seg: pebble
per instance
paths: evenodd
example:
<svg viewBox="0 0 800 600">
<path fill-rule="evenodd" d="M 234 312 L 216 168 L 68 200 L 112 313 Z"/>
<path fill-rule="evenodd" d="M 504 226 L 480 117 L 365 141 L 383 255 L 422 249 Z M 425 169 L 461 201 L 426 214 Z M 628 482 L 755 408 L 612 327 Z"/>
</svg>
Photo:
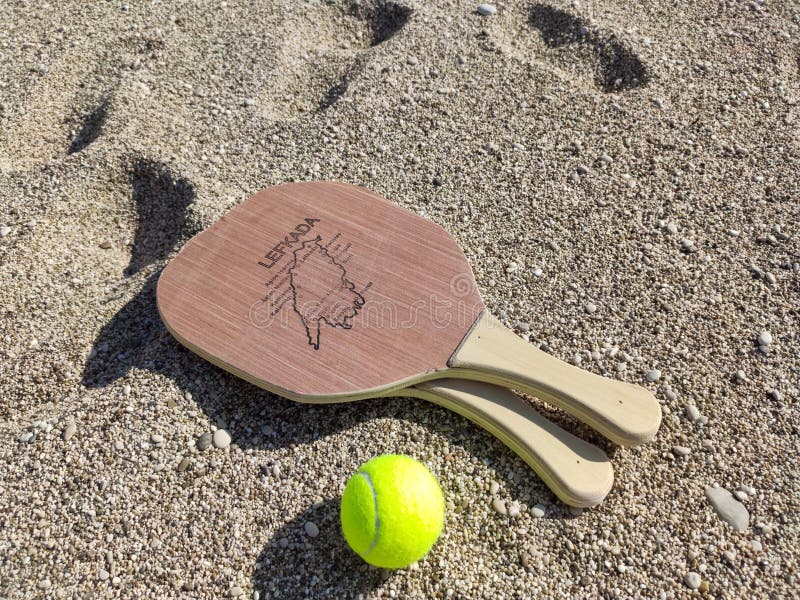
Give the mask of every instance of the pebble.
<svg viewBox="0 0 800 600">
<path fill-rule="evenodd" d="M 524 145 L 520 143 L 514 143 L 513 142 L 512 147 L 515 151 L 523 151 L 526 149 Z"/>
<path fill-rule="evenodd" d="M 592 314 L 596 312 L 597 311 L 597 307 L 594 303 L 590 302 L 587 302 L 584 307 L 587 313 Z"/>
<path fill-rule="evenodd" d="M 416 65 L 418 64 L 418 60 L 417 57 L 412 55 L 412 56 L 407 57 L 407 59 L 406 60 L 409 65 Z"/>
<path fill-rule="evenodd" d="M 178 472 L 185 472 L 188 467 L 191 461 L 188 457 L 184 457 L 180 462 L 177 467 Z"/>
<path fill-rule="evenodd" d="M 672 452 L 678 456 L 683 457 L 687 456 L 691 453 L 691 449 L 687 447 L 683 446 L 672 446 Z"/>
<path fill-rule="evenodd" d="M 313 521 L 309 521 L 304 524 L 304 528 L 305 532 L 308 536 L 312 538 L 316 538 L 319 534 L 319 528 Z"/>
<path fill-rule="evenodd" d="M 499 490 L 500 486 L 499 486 L 498 482 L 494 481 L 490 484 L 490 494 L 493 495 L 497 494 Z"/>
<path fill-rule="evenodd" d="M 47 589 L 51 587 L 51 583 L 49 579 L 42 579 L 37 584 L 40 589 Z"/>
<path fill-rule="evenodd" d="M 751 540 L 750 544 L 752 549 L 756 552 L 760 552 L 763 550 L 763 546 L 761 542 L 758 540 Z"/>
<path fill-rule="evenodd" d="M 7 226 L 3 225 L 5 226 L 0 226 L 0 238 L 4 238 L 5 237 L 11 232 L 11 228 Z"/>
<path fill-rule="evenodd" d="M 150 441 L 154 444 L 156 445 L 160 445 L 164 443 L 165 439 L 162 435 L 158 434 L 153 434 L 150 437 Z"/>
<path fill-rule="evenodd" d="M 231 441 L 231 436 L 226 430 L 222 429 L 217 429 L 213 435 L 213 443 L 216 448 L 221 449 L 225 449 L 230 445 Z"/>
<path fill-rule="evenodd" d="M 521 507 L 520 503 L 516 501 L 512 501 L 508 508 L 508 515 L 511 517 L 517 517 L 521 511 Z"/>
<path fill-rule="evenodd" d="M 98 574 L 100 581 L 104 581 L 109 579 L 110 575 L 108 571 L 104 569 L 100 569 L 99 573 Z"/>
<path fill-rule="evenodd" d="M 492 500 L 492 506 L 495 511 L 499 514 L 503 515 L 507 515 L 508 513 L 505 502 L 495 496 Z"/>
<path fill-rule="evenodd" d="M 735 377 L 737 381 L 742 382 L 746 381 L 747 378 L 745 372 L 741 369 L 740 369 L 735 372 Z"/>
<path fill-rule="evenodd" d="M 203 451 L 207 449 L 211 446 L 212 442 L 212 435 L 210 432 L 206 432 L 199 437 L 196 442 L 195 445 L 198 450 Z"/>
<path fill-rule="evenodd" d="M 666 396 L 669 401 L 673 402 L 677 399 L 677 395 L 675 391 L 670 387 L 667 387 L 665 391 Z"/>
<path fill-rule="evenodd" d="M 117 439 L 114 443 L 114 447 L 117 451 L 121 451 L 124 449 L 124 445 L 122 441 L 118 440 Z"/>
<path fill-rule="evenodd" d="M 496 14 L 497 10 L 495 5 L 486 3 L 477 5 L 477 11 L 480 15 L 485 16 L 491 16 Z"/>
<path fill-rule="evenodd" d="M 686 414 L 690 421 L 695 422 L 697 421 L 702 417 L 697 407 L 693 404 L 686 404 Z"/>
<path fill-rule="evenodd" d="M 648 372 L 646 376 L 646 380 L 649 382 L 655 382 L 659 381 L 661 377 L 661 373 L 659 369 L 652 369 L 652 370 Z"/>
<path fill-rule="evenodd" d="M 244 106 L 251 107 L 255 105 L 255 99 L 252 98 L 248 98 L 244 100 Z"/>
<path fill-rule="evenodd" d="M 28 443 L 33 440 L 34 434 L 34 433 L 29 431 L 22 434 L 18 438 L 20 442 L 24 443 Z"/>
<path fill-rule="evenodd" d="M 758 335 L 757 342 L 759 346 L 769 346 L 773 341 L 772 335 L 768 331 L 764 330 Z"/>
<path fill-rule="evenodd" d="M 109 240 L 105 240 L 98 245 L 102 249 L 110 249 L 112 246 L 112 242 Z"/>
<path fill-rule="evenodd" d="M 676 234 L 678 230 L 677 226 L 673 223 L 670 223 L 666 225 L 666 229 L 669 234 Z"/>
<path fill-rule="evenodd" d="M 777 282 L 776 278 L 773 273 L 767 271 L 764 277 L 768 283 L 772 284 L 773 286 Z"/>
<path fill-rule="evenodd" d="M 740 490 L 737 490 L 733 492 L 733 494 L 736 498 L 738 501 L 742 502 L 748 499 L 749 497 L 747 493 Z"/>
<path fill-rule="evenodd" d="M 129 384 L 125 384 L 123 387 L 123 395 L 127 397 L 129 397 L 131 393 L 131 387 Z"/>
<path fill-rule="evenodd" d="M 736 554 L 734 550 L 731 550 L 723 552 L 723 558 L 729 563 L 733 564 L 736 558 Z"/>
<path fill-rule="evenodd" d="M 63 441 L 67 442 L 73 437 L 77 430 L 77 425 L 73 422 L 69 422 L 63 431 L 62 435 Z"/>
<path fill-rule="evenodd" d="M 696 572 L 690 571 L 684 577 L 684 583 L 689 589 L 693 590 L 697 590 L 700 586 L 702 580 L 700 575 Z"/>
<path fill-rule="evenodd" d="M 694 249 L 695 245 L 693 241 L 687 238 L 685 238 L 681 240 L 681 245 L 684 251 L 688 252 L 692 252 Z"/>
<path fill-rule="evenodd" d="M 235 585 L 230 588 L 228 592 L 228 596 L 233 597 L 238 597 L 244 594 L 244 592 L 243 588 L 237 585 Z"/>
<path fill-rule="evenodd" d="M 745 506 L 735 499 L 729 491 L 720 487 L 707 487 L 705 491 L 706 496 L 720 518 L 727 523 L 737 531 L 745 531 L 749 524 L 749 514 Z"/>
</svg>

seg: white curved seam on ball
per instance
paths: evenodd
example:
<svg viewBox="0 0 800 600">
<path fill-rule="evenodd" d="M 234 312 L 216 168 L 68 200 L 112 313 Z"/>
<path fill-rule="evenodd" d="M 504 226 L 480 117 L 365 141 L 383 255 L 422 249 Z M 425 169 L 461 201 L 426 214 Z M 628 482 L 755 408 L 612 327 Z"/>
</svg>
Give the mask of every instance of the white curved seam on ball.
<svg viewBox="0 0 800 600">
<path fill-rule="evenodd" d="M 376 492 L 370 477 L 369 474 L 363 471 L 357 472 L 364 477 L 371 491 L 374 505 L 375 517 L 375 531 L 373 539 L 369 547 L 364 554 L 366 556 L 373 550 L 377 543 L 380 525 L 380 521 L 378 513 L 377 497 Z"/>
</svg>

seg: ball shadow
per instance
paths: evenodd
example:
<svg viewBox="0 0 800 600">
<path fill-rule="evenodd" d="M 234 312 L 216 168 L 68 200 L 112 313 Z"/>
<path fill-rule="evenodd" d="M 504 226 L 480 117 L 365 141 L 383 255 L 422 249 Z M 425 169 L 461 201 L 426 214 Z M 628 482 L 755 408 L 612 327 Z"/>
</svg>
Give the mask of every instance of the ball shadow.
<svg viewBox="0 0 800 600">
<path fill-rule="evenodd" d="M 384 583 L 394 575 L 393 571 L 369 566 L 348 547 L 341 531 L 339 516 L 340 497 L 310 507 L 279 528 L 260 554 L 252 580 L 253 589 L 259 591 L 262 597 L 279 597 L 287 600 L 310 598 L 353 598 L 366 593 Z M 318 527 L 319 533 L 317 537 L 310 537 L 304 528 L 309 521 Z M 314 574 L 310 577 L 298 577 L 297 573 Z"/>
</svg>

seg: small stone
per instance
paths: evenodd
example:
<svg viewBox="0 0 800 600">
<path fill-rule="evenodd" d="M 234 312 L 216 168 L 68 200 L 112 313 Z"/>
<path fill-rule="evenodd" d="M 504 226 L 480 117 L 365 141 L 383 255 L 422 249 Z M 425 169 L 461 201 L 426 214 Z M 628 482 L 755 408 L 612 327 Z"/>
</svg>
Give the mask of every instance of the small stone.
<svg viewBox="0 0 800 600">
<path fill-rule="evenodd" d="M 570 514 L 575 517 L 582 515 L 584 509 L 580 507 L 570 506 L 569 509 Z"/>
<path fill-rule="evenodd" d="M 4 238 L 5 237 L 11 232 L 11 228 L 7 226 L 3 225 L 4 226 L 0 226 L 0 238 Z"/>
<path fill-rule="evenodd" d="M 114 443 L 114 446 L 115 450 L 120 451 L 122 451 L 124 449 L 124 445 L 122 441 L 118 440 L 117 439 Z"/>
<path fill-rule="evenodd" d="M 272 473 L 275 478 L 280 478 L 281 476 L 281 470 L 278 464 L 274 464 L 272 468 Z"/>
<path fill-rule="evenodd" d="M 683 250 L 687 252 L 691 252 L 695 250 L 695 245 L 693 241 L 687 238 L 685 238 L 681 240 L 681 246 Z"/>
<path fill-rule="evenodd" d="M 701 577 L 698 573 L 690 571 L 685 575 L 683 580 L 685 585 L 692 590 L 696 590 L 700 587 L 701 583 Z"/>
<path fill-rule="evenodd" d="M 109 579 L 110 575 L 108 571 L 104 569 L 100 569 L 98 574 L 100 581 L 104 581 Z"/>
<path fill-rule="evenodd" d="M 748 494 L 746 492 L 739 490 L 737 490 L 733 492 L 733 494 L 736 498 L 738 501 L 743 502 L 749 498 Z"/>
<path fill-rule="evenodd" d="M 747 378 L 745 372 L 740 369 L 735 372 L 735 377 L 737 381 L 742 382 L 746 381 Z"/>
<path fill-rule="evenodd" d="M 736 555 L 735 551 L 731 550 L 723 552 L 723 557 L 727 562 L 732 564 L 735 560 L 736 559 Z"/>
<path fill-rule="evenodd" d="M 496 497 L 492 498 L 492 506 L 495 511 L 499 514 L 504 515 L 508 514 L 506 506 L 504 501 Z"/>
<path fill-rule="evenodd" d="M 759 346 L 769 346 L 773 341 L 772 335 L 768 331 L 764 330 L 758 335 L 757 342 Z"/>
<path fill-rule="evenodd" d="M 496 481 L 493 481 L 490 485 L 490 494 L 492 495 L 496 495 L 499 490 L 500 486 L 499 485 Z"/>
<path fill-rule="evenodd" d="M 515 151 L 523 151 L 526 149 L 524 145 L 520 143 L 514 143 L 513 142 L 512 147 Z"/>
<path fill-rule="evenodd" d="M 698 409 L 695 405 L 691 404 L 687 404 L 686 409 L 686 414 L 690 421 L 695 422 L 700 419 L 701 415 Z"/>
<path fill-rule="evenodd" d="M 190 464 L 191 460 L 187 457 L 184 457 L 180 462 L 177 467 L 178 472 L 185 472 Z"/>
<path fill-rule="evenodd" d="M 165 438 L 159 434 L 153 434 L 150 436 L 150 440 L 153 444 L 158 445 L 164 444 Z"/>
<path fill-rule="evenodd" d="M 773 285 L 777 282 L 776 278 L 773 273 L 769 272 L 766 272 L 764 276 L 765 280 L 769 283 Z"/>
<path fill-rule="evenodd" d="M 18 440 L 23 443 L 27 443 L 31 442 L 34 436 L 33 432 L 27 431 L 29 432 L 25 432 L 19 436 Z"/>
<path fill-rule="evenodd" d="M 590 314 L 594 314 L 597 310 L 597 306 L 593 303 L 591 302 L 587 302 L 584 307 L 586 312 Z"/>
<path fill-rule="evenodd" d="M 544 517 L 546 513 L 544 505 L 540 504 L 536 504 L 531 510 L 531 514 L 535 517 L 540 518 Z"/>
<path fill-rule="evenodd" d="M 123 387 L 123 395 L 127 397 L 129 397 L 131 393 L 131 387 L 129 384 L 125 384 Z"/>
<path fill-rule="evenodd" d="M 49 579 L 42 579 L 37 584 L 40 589 L 47 589 L 51 587 L 51 583 Z"/>
<path fill-rule="evenodd" d="M 477 6 L 477 11 L 480 15 L 485 16 L 491 16 L 496 14 L 497 10 L 495 5 L 491 4 L 484 3 Z"/>
<path fill-rule="evenodd" d="M 677 226 L 673 223 L 670 223 L 666 225 L 666 229 L 669 234 L 676 234 L 678 230 Z"/>
<path fill-rule="evenodd" d="M 516 501 L 512 501 L 508 508 L 508 516 L 515 517 L 519 516 L 521 509 L 520 503 Z"/>
<path fill-rule="evenodd" d="M 723 488 L 707 487 L 705 491 L 706 496 L 719 517 L 737 531 L 745 531 L 749 524 L 749 514 L 745 506 L 735 499 L 729 491 Z"/>
<path fill-rule="evenodd" d="M 541 268 L 537 267 L 533 269 L 533 274 L 535 277 L 539 277 L 543 274 L 543 270 Z"/>
<path fill-rule="evenodd" d="M 417 57 L 412 55 L 412 56 L 407 57 L 406 62 L 410 65 L 417 65 L 418 61 Z"/>
<path fill-rule="evenodd" d="M 204 451 L 210 447 L 212 443 L 212 435 L 209 431 L 200 436 L 197 440 L 195 444 L 196 448 L 201 451 Z"/>
<path fill-rule="evenodd" d="M 676 455 L 682 457 L 688 456 L 691 452 L 690 448 L 683 446 L 672 446 L 672 452 Z"/>
<path fill-rule="evenodd" d="M 312 538 L 316 538 L 319 534 L 319 528 L 315 523 L 311 521 L 307 521 L 304 525 L 304 529 L 307 535 Z"/>
<path fill-rule="evenodd" d="M 673 402 L 677 400 L 677 395 L 675 391 L 670 387 L 667 387 L 665 391 L 666 396 L 669 401 Z"/>
<path fill-rule="evenodd" d="M 661 373 L 659 369 L 652 369 L 652 370 L 648 372 L 646 376 L 646 380 L 649 382 L 655 382 L 659 381 L 661 377 Z"/>
<path fill-rule="evenodd" d="M 229 597 L 238 597 L 244 594 L 244 592 L 243 588 L 237 585 L 234 585 L 229 589 L 228 594 Z"/>
<path fill-rule="evenodd" d="M 99 246 L 102 249 L 110 249 L 112 246 L 112 242 L 108 240 L 104 240 L 106 241 L 101 242 Z"/>
<path fill-rule="evenodd" d="M 252 600 L 260 600 L 260 592 L 256 590 L 254 590 L 252 596 Z"/>
<path fill-rule="evenodd" d="M 255 105 L 255 99 L 251 98 L 248 98 L 243 101 L 244 106 L 251 107 Z"/>
<path fill-rule="evenodd" d="M 710 587 L 709 582 L 705 580 L 702 580 L 698 589 L 701 593 L 706 593 L 709 591 Z"/>
<path fill-rule="evenodd" d="M 63 431 L 62 435 L 63 441 L 67 442 L 73 437 L 77 430 L 77 425 L 73 422 L 69 422 Z"/>
<path fill-rule="evenodd" d="M 230 445 L 231 441 L 231 436 L 226 430 L 222 429 L 217 429 L 213 435 L 213 444 L 216 448 L 221 449 L 225 449 Z"/>
</svg>

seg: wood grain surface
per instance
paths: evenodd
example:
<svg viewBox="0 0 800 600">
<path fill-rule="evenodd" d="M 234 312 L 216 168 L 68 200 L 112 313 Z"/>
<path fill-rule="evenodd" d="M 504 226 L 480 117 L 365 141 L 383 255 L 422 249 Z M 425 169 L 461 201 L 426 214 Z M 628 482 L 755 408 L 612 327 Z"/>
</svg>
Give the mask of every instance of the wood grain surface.
<svg viewBox="0 0 800 600">
<path fill-rule="evenodd" d="M 208 360 L 260 386 L 295 400 L 327 402 L 368 396 L 380 390 L 397 389 L 446 369 L 448 360 L 484 308 L 466 257 L 452 238 L 439 226 L 360 187 L 332 182 L 291 183 L 267 189 L 252 196 L 188 242 L 162 272 L 157 287 L 157 306 L 167 327 L 179 341 Z"/>
</svg>

